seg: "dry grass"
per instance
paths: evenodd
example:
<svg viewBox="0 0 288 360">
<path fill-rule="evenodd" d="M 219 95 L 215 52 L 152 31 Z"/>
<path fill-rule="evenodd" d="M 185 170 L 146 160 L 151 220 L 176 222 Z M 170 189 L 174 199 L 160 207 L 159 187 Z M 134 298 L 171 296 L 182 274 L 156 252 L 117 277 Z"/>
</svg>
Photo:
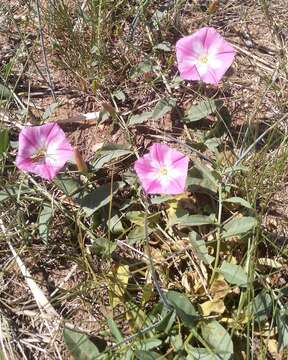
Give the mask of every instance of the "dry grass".
<svg viewBox="0 0 288 360">
<path fill-rule="evenodd" d="M 0 1 L 0 39 L 3 44 L 0 50 L 0 82 L 12 90 L 11 96 L 0 101 L 1 128 L 9 128 L 10 148 L 0 159 L 1 168 L 0 183 L 1 220 L 0 243 L 0 359 L 71 359 L 63 338 L 63 327 L 76 328 L 93 337 L 99 349 L 106 342 L 105 359 L 141 359 L 141 341 L 156 337 L 162 341 L 153 351 L 157 351 L 160 359 L 193 359 L 188 347 L 208 347 L 200 330 L 206 320 L 205 316 L 195 327 L 196 335 L 179 316 L 167 333 L 157 330 L 157 323 L 165 311 L 161 307 L 168 290 L 176 290 L 186 294 L 200 314 L 204 303 L 217 297 L 218 285 L 224 293 L 224 308 L 211 313 L 210 317 L 219 321 L 233 338 L 235 359 L 286 359 L 285 350 L 279 348 L 279 318 L 287 326 L 286 315 L 279 315 L 286 305 L 287 290 L 281 290 L 287 285 L 287 139 L 288 11 L 284 1 L 220 1 L 213 14 L 208 11 L 212 1 L 173 1 L 163 4 L 159 1 L 84 1 L 80 3 L 68 0 L 40 2 L 40 27 L 36 3 L 15 0 L 10 2 Z M 126 181 L 129 185 L 116 192 L 108 205 L 90 216 L 84 214 L 74 196 L 66 192 L 60 182 L 49 184 L 29 175 L 20 173 L 14 166 L 16 150 L 14 146 L 21 126 L 57 120 L 89 164 L 88 175 L 79 174 L 71 164 L 67 177 L 75 182 L 67 185 L 89 191 L 112 181 Z M 192 191 L 177 203 L 175 199 L 158 205 L 151 204 L 139 191 L 135 177 L 127 170 L 136 158 L 157 136 L 187 152 L 193 160 L 199 160 L 196 149 L 211 160 L 215 170 L 222 178 L 221 191 L 205 194 Z M 214 26 L 237 48 L 237 58 L 229 74 L 218 88 L 183 82 L 179 83 L 174 52 L 176 39 L 206 25 Z M 211 256 L 218 257 L 219 267 L 224 260 L 242 265 L 248 275 L 249 286 L 245 288 L 229 284 L 216 272 L 217 267 L 201 261 L 188 239 L 188 228 L 168 227 L 169 217 L 178 205 L 192 214 L 217 215 L 219 231 L 208 225 L 195 228 L 207 246 Z M 180 114 L 191 105 L 210 98 L 222 99 L 229 110 L 231 121 L 229 129 L 218 138 L 221 143 L 217 151 L 204 145 L 203 138 L 208 139 L 217 121 L 216 116 L 211 115 L 199 123 L 183 124 Z M 224 224 L 237 215 L 256 215 L 258 226 L 249 236 L 222 241 L 218 250 Z M 131 116 L 154 108 L 159 99 L 172 96 L 177 99 L 177 107 L 158 120 L 150 120 L 132 128 L 127 125 Z M 107 163 L 97 171 L 92 165 L 99 155 L 96 151 L 107 143 L 124 144 L 133 154 Z M 270 295 L 274 310 L 263 323 L 251 309 L 251 301 L 264 290 Z M 144 241 L 129 241 L 129 233 L 144 219 L 148 215 L 148 225 L 152 230 L 148 246 Z M 47 244 L 39 234 L 39 218 L 44 201 L 52 205 L 53 217 L 49 220 Z M 238 196 L 250 202 L 251 210 L 221 202 L 226 197 Z M 120 217 L 124 229 L 114 231 L 111 224 L 114 214 Z M 81 115 L 96 111 L 105 117 L 88 121 Z M 238 162 L 247 170 L 227 175 L 227 171 Z M 48 106 L 56 102 L 59 106 L 48 115 Z M 169 47 L 164 52 L 156 47 L 164 43 Z M 6 189 L 10 189 L 10 196 L 3 200 Z M 140 220 L 134 217 L 137 211 L 141 212 Z M 202 163 L 211 169 L 211 165 L 203 159 Z M 42 302 L 47 300 L 50 304 L 47 309 Z"/>
</svg>

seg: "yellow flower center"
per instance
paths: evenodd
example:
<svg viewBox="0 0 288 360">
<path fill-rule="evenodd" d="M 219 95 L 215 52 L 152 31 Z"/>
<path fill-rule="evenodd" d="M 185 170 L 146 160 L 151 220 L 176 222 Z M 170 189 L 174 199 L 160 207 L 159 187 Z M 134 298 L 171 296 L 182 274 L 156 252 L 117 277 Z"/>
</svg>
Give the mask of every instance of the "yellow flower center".
<svg viewBox="0 0 288 360">
<path fill-rule="evenodd" d="M 204 55 L 202 55 L 198 58 L 198 62 L 202 64 L 208 64 L 208 57 L 205 53 Z"/>
<path fill-rule="evenodd" d="M 43 148 L 39 148 L 31 157 L 32 162 L 36 162 L 41 161 L 45 158 L 46 152 L 47 151 Z"/>
<path fill-rule="evenodd" d="M 166 167 L 161 167 L 159 171 L 160 175 L 163 176 L 167 175 L 168 173 L 168 171 Z"/>
</svg>

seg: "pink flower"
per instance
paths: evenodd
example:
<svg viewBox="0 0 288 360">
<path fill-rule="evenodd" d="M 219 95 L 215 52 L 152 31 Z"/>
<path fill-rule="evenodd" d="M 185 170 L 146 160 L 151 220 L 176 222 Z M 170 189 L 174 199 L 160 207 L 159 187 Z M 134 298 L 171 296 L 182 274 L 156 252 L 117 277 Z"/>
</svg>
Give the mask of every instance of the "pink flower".
<svg viewBox="0 0 288 360">
<path fill-rule="evenodd" d="M 206 83 L 217 84 L 231 65 L 235 55 L 235 51 L 231 45 L 213 28 L 209 27 L 204 27 L 192 34 L 177 41 L 176 46 L 176 55 L 181 78 L 188 80 L 201 80 Z"/>
<path fill-rule="evenodd" d="M 19 169 L 31 172 L 37 174 L 43 178 L 48 180 L 52 180 L 65 164 L 73 155 L 73 149 L 67 140 L 63 131 L 56 123 L 49 123 L 44 125 L 27 128 L 22 129 L 19 136 L 19 147 L 16 159 L 16 165 Z"/>
<path fill-rule="evenodd" d="M 178 194 L 184 192 L 188 169 L 188 164 L 189 160 L 188 157 L 164 144 L 155 143 L 149 148 L 150 152 L 137 160 L 134 165 L 135 170 L 146 193 L 151 194 L 171 194 L 169 195 Z"/>
</svg>

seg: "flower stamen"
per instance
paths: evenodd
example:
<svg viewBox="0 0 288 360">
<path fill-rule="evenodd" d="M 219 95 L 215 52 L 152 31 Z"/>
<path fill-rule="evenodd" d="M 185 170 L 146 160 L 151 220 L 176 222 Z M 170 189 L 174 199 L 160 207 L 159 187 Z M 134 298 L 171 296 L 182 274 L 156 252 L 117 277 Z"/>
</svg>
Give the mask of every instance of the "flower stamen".
<svg viewBox="0 0 288 360">
<path fill-rule="evenodd" d="M 31 159 L 33 163 L 42 162 L 45 158 L 46 154 L 46 150 L 43 148 L 39 148 L 31 157 Z"/>
<path fill-rule="evenodd" d="M 161 167 L 159 170 L 160 175 L 162 176 L 166 176 L 168 173 L 167 167 Z"/>
<path fill-rule="evenodd" d="M 206 54 L 202 54 L 198 59 L 198 62 L 201 64 L 208 64 L 208 56 Z"/>
</svg>

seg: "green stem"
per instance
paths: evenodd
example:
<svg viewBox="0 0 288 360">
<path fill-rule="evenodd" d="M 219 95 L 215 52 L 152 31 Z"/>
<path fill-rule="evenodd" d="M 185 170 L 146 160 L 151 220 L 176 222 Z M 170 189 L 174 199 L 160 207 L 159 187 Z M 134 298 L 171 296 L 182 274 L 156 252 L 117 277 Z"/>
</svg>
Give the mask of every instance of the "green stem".
<svg viewBox="0 0 288 360">
<path fill-rule="evenodd" d="M 218 216 L 217 224 L 216 241 L 217 241 L 216 248 L 216 253 L 214 265 L 213 270 L 210 281 L 210 285 L 212 284 L 214 280 L 216 275 L 219 262 L 220 253 L 221 237 L 221 228 L 222 208 L 222 185 L 220 182 L 218 191 L 219 195 L 219 199 Z"/>
<path fill-rule="evenodd" d="M 145 204 L 144 202 L 145 207 L 144 226 L 144 236 L 146 244 L 148 258 L 149 260 L 150 269 L 153 281 L 158 294 L 164 305 L 166 307 L 170 310 L 171 308 L 166 298 L 166 297 L 161 288 L 158 281 L 156 272 L 152 257 L 151 251 L 149 243 L 148 226 L 147 215 L 148 211 L 146 202 Z"/>
</svg>

